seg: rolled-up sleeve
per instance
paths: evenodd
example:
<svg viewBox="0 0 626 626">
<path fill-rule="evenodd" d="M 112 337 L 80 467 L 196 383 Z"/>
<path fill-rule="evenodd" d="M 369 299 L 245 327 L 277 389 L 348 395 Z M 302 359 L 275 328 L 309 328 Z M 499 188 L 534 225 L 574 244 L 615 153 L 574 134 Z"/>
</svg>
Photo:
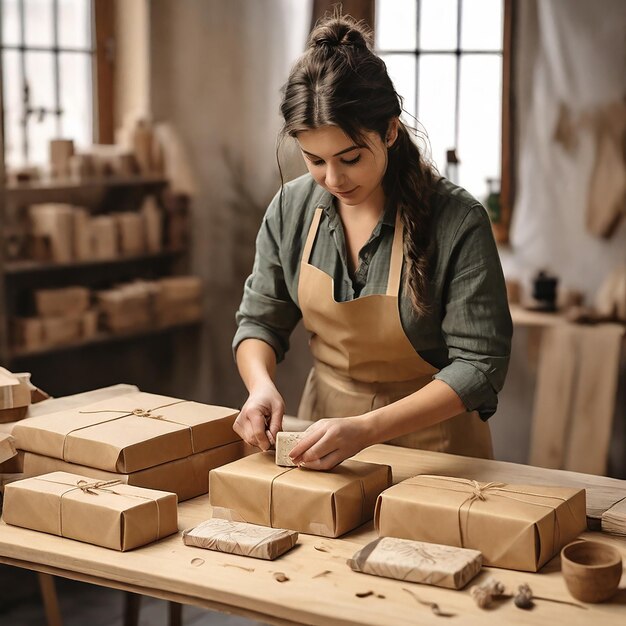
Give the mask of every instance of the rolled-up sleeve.
<svg viewBox="0 0 626 626">
<path fill-rule="evenodd" d="M 242 300 L 236 315 L 237 330 L 233 340 L 233 355 L 243 340 L 253 338 L 265 341 L 274 349 L 278 361 L 282 360 L 289 347 L 289 336 L 302 316 L 300 310 L 291 297 L 289 291 L 280 257 L 280 250 L 283 232 L 278 193 L 270 204 L 264 218 L 256 240 L 256 254 L 252 273 L 246 281 Z"/>
<path fill-rule="evenodd" d="M 503 273 L 488 217 L 482 206 L 476 205 L 468 211 L 455 236 L 447 274 L 448 279 L 443 294 L 445 308 L 443 312 L 442 333 L 448 349 L 449 364 L 438 372 L 434 377 L 447 383 L 460 397 L 468 411 L 476 410 L 484 421 L 496 411 L 498 393 L 504 384 L 510 356 L 512 327 Z"/>
</svg>

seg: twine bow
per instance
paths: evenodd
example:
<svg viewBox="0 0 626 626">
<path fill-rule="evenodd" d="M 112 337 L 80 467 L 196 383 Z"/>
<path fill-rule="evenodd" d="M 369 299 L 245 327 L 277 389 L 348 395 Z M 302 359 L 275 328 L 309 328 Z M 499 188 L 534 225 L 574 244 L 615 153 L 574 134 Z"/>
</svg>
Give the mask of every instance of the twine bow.
<svg viewBox="0 0 626 626">
<path fill-rule="evenodd" d="M 136 416 L 154 419 L 163 419 L 163 415 L 154 415 L 150 412 L 157 409 L 148 409 L 136 408 L 130 413 Z"/>
<path fill-rule="evenodd" d="M 414 477 L 415 479 L 426 478 L 461 485 L 462 489 L 456 489 L 449 484 L 442 487 L 447 490 L 467 493 L 467 487 L 471 488 L 471 492 L 467 496 L 458 506 L 457 511 L 459 530 L 460 547 L 465 547 L 464 535 L 467 536 L 470 511 L 472 504 L 478 500 L 487 501 L 487 494 L 521 502 L 527 505 L 550 509 L 554 515 L 554 530 L 552 540 L 553 546 L 560 544 L 561 530 L 558 516 L 555 511 L 557 507 L 545 502 L 534 502 L 527 497 L 531 497 L 559 500 L 567 505 L 570 514 L 574 517 L 568 499 L 559 495 L 548 494 L 509 488 L 506 483 L 498 482 L 491 482 L 481 485 L 477 480 L 435 475 L 422 474 Z M 465 525 L 462 519 L 462 509 L 466 504 Z M 524 497 L 515 497 L 520 495 Z"/>
<path fill-rule="evenodd" d="M 76 482 L 76 486 L 84 493 L 92 495 L 99 495 L 97 490 L 105 491 L 116 494 L 118 493 L 106 488 L 118 484 L 122 484 L 122 481 L 118 479 L 107 481 L 99 481 L 89 482 L 85 480 L 80 480 Z"/>
</svg>

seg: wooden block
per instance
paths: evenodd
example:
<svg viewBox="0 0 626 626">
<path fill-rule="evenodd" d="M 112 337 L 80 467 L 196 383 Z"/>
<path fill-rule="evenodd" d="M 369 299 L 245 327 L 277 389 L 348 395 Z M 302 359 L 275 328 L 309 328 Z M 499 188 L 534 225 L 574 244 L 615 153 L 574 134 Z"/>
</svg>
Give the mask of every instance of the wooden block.
<svg viewBox="0 0 626 626">
<path fill-rule="evenodd" d="M 459 589 L 463 587 L 480 572 L 482 564 L 482 554 L 478 551 L 438 544 L 387 537 L 378 539 L 363 547 L 348 561 L 348 565 L 355 571 L 379 576 L 455 589 Z"/>
<path fill-rule="evenodd" d="M 289 454 L 293 449 L 306 434 L 302 432 L 278 432 L 276 440 L 276 464 L 280 466 L 289 467 L 295 467 L 295 465 L 290 458 Z"/>
</svg>

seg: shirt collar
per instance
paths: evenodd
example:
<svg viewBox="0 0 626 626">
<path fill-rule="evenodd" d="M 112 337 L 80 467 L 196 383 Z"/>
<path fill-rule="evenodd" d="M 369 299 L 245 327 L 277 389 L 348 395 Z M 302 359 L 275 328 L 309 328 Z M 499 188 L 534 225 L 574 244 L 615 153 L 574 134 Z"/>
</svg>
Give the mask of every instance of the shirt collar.
<svg viewBox="0 0 626 626">
<path fill-rule="evenodd" d="M 328 191 L 319 186 L 318 185 L 319 192 L 315 198 L 315 203 L 317 207 L 323 208 L 331 226 L 332 227 L 338 218 L 338 214 L 334 202 L 334 196 Z M 395 227 L 396 213 L 396 206 L 388 202 L 387 203 L 381 221 L 378 223 L 387 226 Z"/>
</svg>

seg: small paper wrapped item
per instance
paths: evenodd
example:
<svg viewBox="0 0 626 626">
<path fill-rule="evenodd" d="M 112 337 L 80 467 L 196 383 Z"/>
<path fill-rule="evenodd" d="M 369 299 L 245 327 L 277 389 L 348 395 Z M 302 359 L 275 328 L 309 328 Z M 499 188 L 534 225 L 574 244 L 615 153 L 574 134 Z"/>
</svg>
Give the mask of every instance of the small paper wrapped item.
<svg viewBox="0 0 626 626">
<path fill-rule="evenodd" d="M 388 537 L 384 537 L 367 544 L 347 562 L 353 571 L 390 578 L 454 589 L 460 589 L 479 573 L 482 563 L 482 555 L 478 551 L 435 544 Z"/>
<path fill-rule="evenodd" d="M 0 464 L 14 457 L 17 453 L 15 445 L 15 441 L 13 437 L 8 434 L 4 434 L 0 433 Z"/>
<path fill-rule="evenodd" d="M 209 478 L 209 498 L 215 517 L 258 524 L 274 528 L 283 528 L 321 536 L 337 537 L 368 521 L 372 518 L 376 496 L 391 484 L 391 470 L 389 466 L 347 460 L 329 472 L 310 471 L 305 469 L 277 467 L 272 451 L 252 455 L 211 471 Z"/>
<path fill-rule="evenodd" d="M 117 481 L 95 481 L 83 476 L 61 472 L 56 472 L 37 477 L 22 480 L 6 485 L 4 495 L 3 516 L 5 523 L 122 551 L 129 550 L 152 542 L 177 532 L 177 500 L 175 494 L 129 486 Z"/>
<path fill-rule="evenodd" d="M 214 518 L 206 521 L 196 527 L 183 531 L 183 541 L 185 545 L 267 560 L 273 560 L 290 550 L 296 544 L 298 537 L 298 532 L 281 529 L 273 529 L 257 525 Z"/>
<path fill-rule="evenodd" d="M 31 404 L 31 390 L 33 387 L 30 381 L 30 374 L 14 374 L 4 368 L 0 367 L 0 409 L 9 409 L 25 407 Z"/>
<path fill-rule="evenodd" d="M 97 480 L 112 480 L 117 479 L 129 485 L 171 492 L 177 494 L 179 502 L 208 493 L 208 476 L 210 470 L 241 458 L 245 453 L 243 441 L 238 441 L 132 473 L 116 473 L 82 465 L 75 464 L 29 452 L 22 452 L 21 472 L 28 478 L 56 471 L 61 471 L 83 475 Z"/>
<path fill-rule="evenodd" d="M 478 550 L 482 553 L 485 565 L 532 572 L 537 571 L 565 545 L 586 529 L 586 513 L 585 490 L 571 488 L 518 485 L 499 483 L 481 483 L 473 480 L 442 476 L 420 475 L 399 483 L 382 493 L 376 504 L 375 523 L 379 536 L 404 538 Z"/>
<path fill-rule="evenodd" d="M 132 473 L 239 440 L 232 428 L 238 410 L 140 392 L 133 392 L 122 396 L 38 417 L 27 418 L 16 425 L 13 431 L 19 449 L 112 472 Z"/>
</svg>

